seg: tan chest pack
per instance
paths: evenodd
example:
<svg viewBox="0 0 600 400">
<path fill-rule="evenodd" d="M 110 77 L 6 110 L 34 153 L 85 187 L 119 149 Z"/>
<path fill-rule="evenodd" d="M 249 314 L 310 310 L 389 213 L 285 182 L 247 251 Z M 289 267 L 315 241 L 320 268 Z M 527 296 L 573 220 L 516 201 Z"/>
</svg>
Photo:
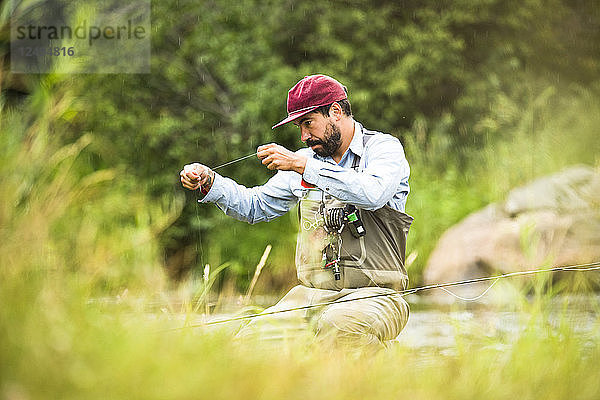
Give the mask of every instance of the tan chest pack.
<svg viewBox="0 0 600 400">
<path fill-rule="evenodd" d="M 344 288 L 355 288 L 371 286 L 385 287 L 402 290 L 408 286 L 408 279 L 405 266 L 406 239 L 413 218 L 386 205 L 374 211 L 360 209 L 341 202 L 317 188 L 307 190 L 299 205 L 300 223 L 295 260 L 298 278 L 303 285 L 323 289 L 340 290 Z M 352 167 L 358 171 L 360 158 L 355 156 Z M 364 134 L 364 145 L 373 134 Z"/>
</svg>

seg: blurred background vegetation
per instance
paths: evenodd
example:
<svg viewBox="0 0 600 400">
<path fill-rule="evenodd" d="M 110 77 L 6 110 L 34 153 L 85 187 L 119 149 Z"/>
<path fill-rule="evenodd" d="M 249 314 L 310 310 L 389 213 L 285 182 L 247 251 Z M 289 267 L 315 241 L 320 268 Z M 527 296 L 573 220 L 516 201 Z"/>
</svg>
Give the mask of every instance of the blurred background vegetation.
<svg viewBox="0 0 600 400">
<path fill-rule="evenodd" d="M 287 89 L 306 74 L 326 73 L 347 85 L 356 118 L 371 129 L 389 132 L 402 140 L 412 171 L 407 211 L 415 217 L 408 244 L 412 285 L 418 285 L 428 256 L 443 231 L 474 210 L 504 197 L 510 188 L 575 163 L 600 167 L 600 9 L 596 0 L 310 1 L 205 1 L 165 0 L 152 2 L 152 61 L 151 74 L 14 74 L 10 72 L 10 2 L 2 2 L 0 32 L 0 398 L 123 399 L 203 398 L 392 398 L 402 394 L 415 399 L 598 398 L 600 388 L 595 369 L 600 359 L 598 325 L 586 325 L 587 337 L 566 318 L 548 322 L 549 298 L 526 285 L 505 302 L 523 314 L 522 329 L 506 335 L 489 326 L 457 322 L 452 354 L 403 346 L 358 363 L 352 356 L 325 357 L 323 349 L 287 344 L 271 351 L 252 345 L 232 346 L 231 333 L 199 330 L 163 331 L 200 318 L 192 312 L 205 304 L 210 283 L 217 282 L 213 293 L 244 293 L 265 246 L 274 246 L 255 293 L 279 294 L 295 283 L 293 263 L 296 219 L 293 212 L 269 224 L 247 225 L 224 216 L 213 206 L 196 206 L 194 194 L 181 189 L 178 173 L 184 164 L 197 160 L 212 167 L 253 152 L 260 143 L 277 142 L 295 150 L 302 145 L 293 126 L 272 133 L 270 126 L 284 116 Z M 219 171 L 246 185 L 260 185 L 272 175 L 255 160 L 247 160 Z M 206 281 L 201 278 L 206 263 L 212 266 L 212 276 Z M 598 305 L 585 313 L 598 316 Z M 536 291 L 535 302 L 525 295 Z"/>
<path fill-rule="evenodd" d="M 507 190 L 532 178 L 578 162 L 598 166 L 600 107 L 600 8 L 595 0 L 506 1 L 494 0 L 463 0 L 423 2 L 393 1 L 200 1 L 168 0 L 152 3 L 151 74 L 65 74 L 23 75 L 10 73 L 9 35 L 10 9 L 3 7 L 1 94 L 2 121 L 3 189 L 17 199 L 3 204 L 14 213 L 34 195 L 49 216 L 63 212 L 65 218 L 48 226 L 48 237 L 56 242 L 56 254 L 73 261 L 80 241 L 97 246 L 97 234 L 122 243 L 121 233 L 131 239 L 138 235 L 141 215 L 151 223 L 162 221 L 147 234 L 161 266 L 173 281 L 201 272 L 205 264 L 231 263 L 219 282 L 241 292 L 247 287 L 256 264 L 267 244 L 274 246 L 258 290 L 284 292 L 294 281 L 293 259 L 296 223 L 293 213 L 272 223 L 250 226 L 223 216 L 215 206 L 196 206 L 194 194 L 182 190 L 177 175 L 183 164 L 195 161 L 214 166 L 254 151 L 259 144 L 275 141 L 294 150 L 302 146 L 297 130 L 289 126 L 272 133 L 270 126 L 284 116 L 287 90 L 305 74 L 322 73 L 334 76 L 348 87 L 355 117 L 371 129 L 389 132 L 402 140 L 412 169 L 411 188 L 406 211 L 415 217 L 407 252 L 417 256 L 409 271 L 413 282 L 418 285 L 427 257 L 443 231 L 469 213 L 502 197 Z M 218 171 L 248 186 L 263 184 L 272 175 L 253 158 Z M 60 172 L 75 191 L 88 184 L 96 192 L 87 199 L 72 197 L 65 199 L 50 185 Z M 105 268 L 123 270 L 123 266 L 108 256 Z M 52 191 L 56 204 L 42 199 L 44 191 Z M 19 227 L 21 222 L 7 217 L 9 226 Z M 43 212 L 29 204 L 26 212 Z"/>
</svg>

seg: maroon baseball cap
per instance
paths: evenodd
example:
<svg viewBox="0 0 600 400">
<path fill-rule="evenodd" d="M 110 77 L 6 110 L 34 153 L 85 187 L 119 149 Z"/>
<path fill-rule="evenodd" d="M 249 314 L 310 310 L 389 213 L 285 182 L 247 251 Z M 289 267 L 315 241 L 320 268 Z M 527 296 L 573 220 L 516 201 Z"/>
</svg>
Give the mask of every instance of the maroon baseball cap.
<svg viewBox="0 0 600 400">
<path fill-rule="evenodd" d="M 273 129 L 296 119 L 322 106 L 331 104 L 337 101 L 342 100 L 347 98 L 346 88 L 336 80 L 326 75 L 311 75 L 305 77 L 289 90 L 287 100 L 287 108 L 288 116 L 271 128 Z"/>
</svg>

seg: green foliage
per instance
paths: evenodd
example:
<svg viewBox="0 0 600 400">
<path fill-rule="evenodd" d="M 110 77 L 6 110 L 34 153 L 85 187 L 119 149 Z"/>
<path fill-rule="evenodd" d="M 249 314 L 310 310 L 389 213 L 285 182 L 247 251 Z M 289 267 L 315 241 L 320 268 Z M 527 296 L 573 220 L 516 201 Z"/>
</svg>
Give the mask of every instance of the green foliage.
<svg viewBox="0 0 600 400">
<path fill-rule="evenodd" d="M 121 165 L 111 169 L 96 169 L 90 166 L 84 150 L 94 145 L 95 137 L 89 133 L 68 144 L 64 144 L 65 139 L 61 133 L 68 123 L 72 98 L 67 86 L 58 76 L 50 75 L 41 81 L 41 86 L 19 110 L 3 112 L 0 121 L 0 146 L 3 150 L 0 162 L 0 226 L 0 253 L 2 268 L 0 280 L 9 282 L 21 278 L 35 285 L 38 276 L 44 279 L 55 274 L 59 277 L 66 273 L 75 273 L 83 289 L 93 293 L 109 293 L 125 286 L 135 286 L 149 280 L 161 279 L 153 268 L 157 258 L 156 236 L 167 226 L 171 224 L 181 205 L 176 202 L 146 204 L 145 194 L 129 192 L 130 187 L 122 177 Z"/>
<path fill-rule="evenodd" d="M 177 172 L 185 162 L 200 161 L 213 166 L 251 152 L 258 144 L 273 140 L 295 149 L 301 145 L 292 127 L 272 134 L 269 126 L 283 116 L 286 89 L 305 73 L 329 72 L 348 85 L 357 118 L 373 129 L 387 130 L 402 137 L 413 172 L 407 211 L 415 216 L 408 249 L 419 254 L 409 272 L 414 285 L 439 234 L 470 212 L 502 197 L 510 188 L 573 163 L 600 166 L 598 75 L 598 9 L 595 1 L 438 1 L 421 4 L 389 1 L 314 2 L 200 1 L 154 1 L 152 74 L 146 75 L 10 75 L 3 64 L 0 77 L 0 339 L 0 398 L 216 398 L 295 398 L 540 399 L 597 399 L 600 388 L 595 370 L 600 359 L 597 320 L 584 336 L 566 307 L 557 324 L 547 312 L 554 293 L 546 280 L 509 288 L 513 307 L 524 317 L 519 330 L 505 336 L 489 335 L 490 327 L 457 321 L 452 354 L 400 345 L 367 358 L 297 342 L 284 343 L 274 349 L 256 343 L 232 341 L 232 330 L 164 330 L 204 318 L 194 312 L 207 304 L 220 267 L 242 289 L 267 243 L 272 244 L 270 290 L 286 287 L 291 269 L 297 215 L 289 214 L 272 223 L 249 226 L 225 217 L 213 207 L 196 207 L 194 196 L 180 189 Z M 246 185 L 262 184 L 270 174 L 254 160 L 222 170 Z M 167 292 L 161 254 L 167 249 L 167 264 L 197 269 L 178 292 Z M 8 7 L 3 3 L 0 51 L 6 56 Z M 204 282 L 198 278 L 206 261 L 212 265 L 212 273 Z M 598 304 L 580 310 L 598 316 Z M 575 281 L 576 288 L 588 290 L 585 283 Z"/>
<path fill-rule="evenodd" d="M 515 110 L 513 126 L 504 136 L 491 139 L 485 148 L 477 151 L 469 147 L 452 152 L 450 140 L 439 134 L 424 151 L 417 141 L 422 134 L 419 130 L 428 128 L 424 126 L 416 128 L 414 134 L 406 140 L 407 155 L 411 165 L 411 191 L 406 211 L 416 218 L 409 236 L 408 249 L 419 255 L 409 272 L 414 284 L 418 284 L 428 256 L 444 231 L 469 214 L 493 202 L 503 202 L 511 189 L 525 184 L 538 177 L 552 173 L 575 164 L 584 164 L 600 167 L 600 113 L 596 112 L 600 107 L 600 100 L 594 91 L 577 87 L 562 89 L 551 87 L 540 89 L 534 86 L 522 89 L 529 92 L 528 108 L 520 109 L 515 101 L 501 95 L 504 109 Z M 497 126 L 502 126 L 503 114 L 499 113 L 493 120 Z"/>
<path fill-rule="evenodd" d="M 321 2 L 271 1 L 210 1 L 169 0 L 153 3 L 151 74 L 143 75 L 74 75 L 67 78 L 74 96 L 60 138 L 67 145 L 83 138 L 94 138 L 82 150 L 86 172 L 109 169 L 124 178 L 123 189 L 132 201 L 138 195 L 149 195 L 155 204 L 186 203 L 180 215 L 161 235 L 160 243 L 169 271 L 178 278 L 188 270 L 231 261 L 233 266 L 226 272 L 243 290 L 265 245 L 274 245 L 271 263 L 276 282 L 293 263 L 294 218 L 282 217 L 278 222 L 250 227 L 222 216 L 214 206 L 197 206 L 194 193 L 186 193 L 179 184 L 178 173 L 183 165 L 196 160 L 212 167 L 247 154 L 263 143 L 276 142 L 293 149 L 303 146 L 291 125 L 272 133 L 270 126 L 284 116 L 287 89 L 305 74 L 329 73 L 348 86 L 355 116 L 369 128 L 389 132 L 401 138 L 406 147 L 413 174 L 408 207 L 417 217 L 410 240 L 419 253 L 417 272 L 443 229 L 508 190 L 507 182 L 516 183 L 564 165 L 549 161 L 544 169 L 531 166 L 527 173 L 509 168 L 508 179 L 487 169 L 512 162 L 514 152 L 534 153 L 535 140 L 560 109 L 556 104 L 583 103 L 598 95 L 599 50 L 598 9 L 594 1 L 449 0 L 420 3 L 362 0 Z M 255 160 L 247 160 L 218 171 L 247 186 L 262 184 L 272 175 Z M 3 89 L 3 102 L 12 108 L 16 91 L 34 92 L 41 82 L 36 78 L 12 76 L 7 90 Z M 569 146 L 563 147 L 564 160 L 593 163 L 592 146 Z M 593 110 L 572 107 L 571 116 L 587 133 L 593 128 L 584 128 Z M 579 134 L 571 124 L 564 127 L 572 135 Z M 497 152 L 510 152 L 498 161 Z M 59 90 L 60 82 L 45 89 Z M 490 156 L 500 164 L 488 162 Z"/>
</svg>

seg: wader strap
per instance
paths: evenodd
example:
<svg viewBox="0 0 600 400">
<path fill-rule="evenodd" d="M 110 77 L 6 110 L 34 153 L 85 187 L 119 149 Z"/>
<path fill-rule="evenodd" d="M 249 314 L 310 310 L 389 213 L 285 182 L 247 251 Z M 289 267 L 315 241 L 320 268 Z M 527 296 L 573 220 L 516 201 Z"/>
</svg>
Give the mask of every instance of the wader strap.
<svg viewBox="0 0 600 400">
<path fill-rule="evenodd" d="M 376 134 L 366 130 L 361 126 L 361 131 L 363 135 L 363 151 L 371 137 Z M 354 155 L 353 162 L 351 168 L 357 171 L 359 166 L 361 157 L 355 154 Z"/>
</svg>

